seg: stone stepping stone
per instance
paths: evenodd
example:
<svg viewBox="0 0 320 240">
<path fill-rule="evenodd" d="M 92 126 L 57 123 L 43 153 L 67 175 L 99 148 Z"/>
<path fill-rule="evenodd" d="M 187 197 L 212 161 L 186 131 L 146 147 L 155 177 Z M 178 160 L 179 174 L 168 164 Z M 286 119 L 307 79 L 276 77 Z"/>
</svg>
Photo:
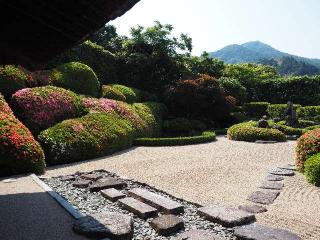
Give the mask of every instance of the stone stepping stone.
<svg viewBox="0 0 320 240">
<path fill-rule="evenodd" d="M 107 199 L 113 202 L 116 202 L 118 200 L 126 197 L 126 195 L 119 191 L 113 188 L 109 188 L 111 189 L 105 189 L 100 191 L 101 195 Z"/>
<path fill-rule="evenodd" d="M 226 238 L 224 238 L 207 230 L 203 230 L 193 229 L 178 235 L 177 238 L 177 240 L 226 240 Z"/>
<path fill-rule="evenodd" d="M 156 231 L 159 235 L 166 236 L 168 236 L 178 232 L 179 231 L 184 229 L 184 221 L 180 218 L 174 215 L 165 215 L 161 216 L 152 220 L 150 224 Z"/>
<path fill-rule="evenodd" d="M 80 179 L 78 181 L 77 179 L 74 183 L 73 181 L 73 186 L 79 188 L 87 188 L 91 182 L 90 180 Z"/>
<path fill-rule="evenodd" d="M 288 165 L 280 166 L 278 168 L 287 170 L 296 171 L 297 169 L 295 165 L 291 164 L 286 164 Z"/>
<path fill-rule="evenodd" d="M 105 177 L 107 178 L 102 178 L 97 180 L 97 181 L 93 183 L 89 186 L 89 190 L 92 192 L 96 192 L 104 189 L 113 188 L 118 189 L 122 189 L 128 185 L 124 182 L 115 178 L 111 177 Z"/>
<path fill-rule="evenodd" d="M 170 199 L 158 194 L 156 194 L 145 189 L 139 188 L 134 188 L 128 192 L 130 196 L 131 196 L 152 206 L 156 208 L 160 211 L 162 211 L 168 214 L 176 214 L 183 213 L 184 209 L 182 205 Z"/>
<path fill-rule="evenodd" d="M 76 179 L 74 175 L 66 175 L 68 176 L 63 176 L 59 179 L 62 181 L 74 181 Z"/>
<path fill-rule="evenodd" d="M 264 190 L 260 190 L 262 191 L 257 191 L 251 194 L 247 199 L 248 200 L 255 203 L 263 204 L 268 205 L 273 203 L 274 201 L 278 196 L 280 192 L 278 191 Z"/>
<path fill-rule="evenodd" d="M 91 216 L 86 216 L 79 219 L 75 222 L 73 226 L 73 230 L 77 233 L 84 235 L 90 238 L 108 238 L 120 240 L 131 240 L 133 236 L 133 222 L 131 217 L 123 214 L 107 212 L 99 213 Z"/>
<path fill-rule="evenodd" d="M 244 226 L 238 227 L 234 229 L 234 234 L 238 239 L 243 240 L 303 240 L 300 237 L 288 231 L 280 229 L 272 228 L 271 228 L 257 224 L 251 224 Z"/>
<path fill-rule="evenodd" d="M 270 144 L 279 143 L 276 141 L 272 141 L 260 140 L 256 140 L 255 143 L 262 144 Z"/>
<path fill-rule="evenodd" d="M 119 200 L 118 203 L 119 201 L 120 206 L 129 211 L 139 216 L 140 218 L 145 219 L 147 219 L 156 216 L 158 212 L 158 210 L 136 199 L 129 197 L 128 198 L 124 198 Z"/>
<path fill-rule="evenodd" d="M 287 176 L 293 176 L 295 174 L 294 171 L 285 169 L 277 168 L 276 168 L 269 170 L 269 173 L 274 175 Z"/>
<path fill-rule="evenodd" d="M 250 223 L 255 221 L 255 217 L 254 214 L 243 211 L 232 207 L 220 205 L 210 205 L 198 209 L 198 215 L 204 217 L 208 220 L 212 222 L 218 223 L 226 227 L 231 227 L 238 226 Z"/>
<path fill-rule="evenodd" d="M 241 210 L 251 213 L 256 214 L 260 213 L 267 212 L 267 209 L 265 207 L 257 205 L 240 205 L 242 206 L 237 207 Z"/>
<path fill-rule="evenodd" d="M 282 190 L 284 185 L 282 182 L 272 181 L 264 181 L 260 187 L 258 188 L 267 189 L 278 190 Z"/>
<path fill-rule="evenodd" d="M 100 175 L 102 174 L 96 173 L 89 173 L 91 174 L 87 174 L 81 175 L 81 178 L 88 179 L 86 180 L 96 181 L 104 176 Z"/>
<path fill-rule="evenodd" d="M 272 174 L 268 175 L 266 178 L 266 181 L 283 181 L 284 179 L 284 177 L 276 175 L 270 175 Z"/>
</svg>

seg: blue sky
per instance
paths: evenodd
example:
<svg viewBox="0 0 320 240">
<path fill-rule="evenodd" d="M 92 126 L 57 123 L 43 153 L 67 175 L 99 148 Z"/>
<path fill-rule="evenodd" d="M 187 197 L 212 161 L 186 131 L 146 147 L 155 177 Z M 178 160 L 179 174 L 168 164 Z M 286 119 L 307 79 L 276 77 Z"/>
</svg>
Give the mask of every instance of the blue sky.
<svg viewBox="0 0 320 240">
<path fill-rule="evenodd" d="M 131 26 L 139 24 L 143 26 L 150 26 L 156 19 L 163 23 L 167 23 L 172 24 L 175 28 L 175 33 L 187 33 L 193 40 L 194 49 L 193 53 L 197 55 L 204 51 L 215 51 L 229 44 L 240 44 L 249 41 L 259 40 L 268 44 L 282 51 L 306 57 L 320 58 L 320 0 L 141 0 L 137 5 L 123 16 L 110 23 L 117 27 L 119 33 L 127 35 Z"/>
</svg>

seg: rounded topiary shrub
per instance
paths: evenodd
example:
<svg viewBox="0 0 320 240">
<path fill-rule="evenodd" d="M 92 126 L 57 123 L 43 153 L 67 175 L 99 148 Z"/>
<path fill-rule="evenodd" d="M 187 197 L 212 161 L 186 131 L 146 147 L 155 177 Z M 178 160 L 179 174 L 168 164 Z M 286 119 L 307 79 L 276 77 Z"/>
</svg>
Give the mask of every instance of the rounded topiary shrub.
<svg viewBox="0 0 320 240">
<path fill-rule="evenodd" d="M 0 92 L 8 101 L 14 93 L 19 90 L 27 87 L 26 83 L 30 77 L 31 78 L 32 78 L 30 74 L 28 74 L 26 70 L 20 67 L 12 66 L 13 65 L 8 65 L 4 67 L 0 66 Z"/>
<path fill-rule="evenodd" d="M 286 141 L 286 138 L 284 134 L 280 131 L 275 129 L 261 128 L 255 127 L 255 123 L 253 122 L 245 122 L 247 123 L 242 123 L 234 125 L 228 129 L 227 134 L 229 139 L 239 141 L 254 142 L 258 140 L 271 141 L 277 141 L 281 142 Z"/>
<path fill-rule="evenodd" d="M 52 72 L 52 84 L 55 86 L 64 88 L 72 91 L 79 94 L 87 95 L 97 97 L 100 95 L 100 84 L 96 75 L 92 69 L 88 66 L 84 64 L 76 62 L 70 62 L 57 67 Z"/>
<path fill-rule="evenodd" d="M 38 137 L 41 144 L 45 152 L 47 163 L 52 165 L 54 164 L 67 163 L 104 156 L 127 148 L 131 146 L 133 139 L 134 128 L 128 120 L 122 118 L 118 115 L 114 113 L 90 113 L 85 116 L 77 119 L 66 120 L 40 133 Z"/>
<path fill-rule="evenodd" d="M 133 88 L 122 85 L 114 84 L 112 87 L 122 93 L 126 98 L 126 102 L 128 103 L 132 103 L 139 102 L 141 101 L 141 97 L 140 90 Z"/>
<path fill-rule="evenodd" d="M 267 102 L 248 102 L 250 103 L 246 103 L 243 105 L 243 109 L 248 116 L 256 118 L 260 118 L 265 115 L 267 115 L 267 111 L 268 107 L 270 104 Z"/>
<path fill-rule="evenodd" d="M 296 152 L 296 165 L 298 170 L 303 172 L 304 170 L 304 164 L 307 159 L 313 155 L 319 153 L 320 151 L 320 129 L 314 129 L 316 130 L 311 130 L 302 135 L 297 141 Z"/>
<path fill-rule="evenodd" d="M 23 89 L 15 93 L 12 97 L 12 106 L 19 119 L 35 134 L 39 133 L 40 131 L 52 126 L 57 123 L 66 119 L 78 117 L 84 115 L 86 111 L 82 104 L 82 98 L 76 94 L 65 89 L 51 86 L 46 87 L 30 88 Z"/>
<path fill-rule="evenodd" d="M 33 137 L 30 131 L 16 118 L 8 105 L 5 101 L 2 95 L 0 95 L 0 176 L 7 175 L 22 173 L 32 172 L 38 174 L 44 173 L 45 169 L 44 154 L 39 144 Z"/>
<path fill-rule="evenodd" d="M 102 88 L 102 94 L 103 98 L 106 98 L 121 101 L 126 102 L 126 98 L 124 94 L 120 91 L 113 87 L 108 85 L 103 85 Z"/>
<path fill-rule="evenodd" d="M 27 86 L 31 88 L 36 87 L 38 87 L 52 85 L 52 71 L 50 70 L 38 70 L 40 71 L 35 71 L 31 73 L 32 78 L 27 82 Z"/>
<path fill-rule="evenodd" d="M 304 173 L 308 182 L 317 186 L 320 187 L 320 154 L 317 154 L 307 159 L 304 165 Z"/>
</svg>

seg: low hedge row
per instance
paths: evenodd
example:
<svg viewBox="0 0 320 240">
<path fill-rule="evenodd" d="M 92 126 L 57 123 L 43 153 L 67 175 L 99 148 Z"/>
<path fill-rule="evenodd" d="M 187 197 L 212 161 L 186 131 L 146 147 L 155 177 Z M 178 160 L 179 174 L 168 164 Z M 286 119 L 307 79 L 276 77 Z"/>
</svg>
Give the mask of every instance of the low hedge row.
<svg viewBox="0 0 320 240">
<path fill-rule="evenodd" d="M 177 118 L 173 119 L 164 121 L 163 126 L 163 128 L 164 132 L 168 133 L 168 134 L 176 136 L 180 134 L 189 134 L 193 132 L 198 132 L 198 131 L 202 132 L 203 131 L 207 128 L 205 124 L 202 121 L 198 120 L 192 120 L 184 118 Z"/>
<path fill-rule="evenodd" d="M 302 107 L 298 109 L 297 113 L 298 113 L 299 118 L 306 119 L 304 120 L 319 121 L 320 123 L 320 106 L 305 106 L 307 107 Z"/>
<path fill-rule="evenodd" d="M 307 159 L 304 165 L 304 174 L 306 177 L 307 181 L 319 187 L 320 187 L 320 155 L 319 153 Z"/>
<path fill-rule="evenodd" d="M 143 138 L 135 139 L 133 143 L 134 145 L 139 146 L 173 146 L 186 145 L 203 143 L 215 141 L 216 140 L 216 136 L 214 132 L 206 131 L 208 132 L 203 132 L 202 135 L 198 136 L 183 137 L 165 138 Z"/>
<path fill-rule="evenodd" d="M 267 108 L 267 112 L 270 116 L 272 118 L 283 118 L 284 116 L 285 111 L 287 107 L 287 104 L 269 104 Z M 296 111 L 300 108 L 301 108 L 301 105 L 298 104 L 294 104 L 294 107 Z"/>
<path fill-rule="evenodd" d="M 126 102 L 126 96 L 120 91 L 113 87 L 109 85 L 103 85 L 102 88 L 102 97 L 105 98 L 121 101 Z"/>
<path fill-rule="evenodd" d="M 269 105 L 269 103 L 267 102 L 248 102 L 250 103 L 246 103 L 243 105 L 243 109 L 244 111 L 249 117 L 260 118 L 264 115 L 267 115 L 267 109 Z"/>
<path fill-rule="evenodd" d="M 113 84 L 112 87 L 116 90 L 123 94 L 125 96 L 127 104 L 128 103 L 142 102 L 141 101 L 141 94 L 140 90 L 139 90 L 135 88 L 129 87 L 122 85 L 117 84 Z"/>
</svg>

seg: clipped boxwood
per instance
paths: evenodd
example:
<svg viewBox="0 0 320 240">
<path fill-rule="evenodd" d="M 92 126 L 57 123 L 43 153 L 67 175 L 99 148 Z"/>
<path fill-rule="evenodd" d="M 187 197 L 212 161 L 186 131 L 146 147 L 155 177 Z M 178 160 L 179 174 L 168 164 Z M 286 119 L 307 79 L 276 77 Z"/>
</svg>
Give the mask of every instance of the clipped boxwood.
<svg viewBox="0 0 320 240">
<path fill-rule="evenodd" d="M 302 107 L 298 109 L 297 113 L 299 118 L 306 119 L 304 120 L 319 121 L 320 119 L 320 106 L 305 106 L 307 107 Z"/>
<path fill-rule="evenodd" d="M 65 89 L 51 86 L 46 87 L 28 88 L 20 90 L 13 95 L 11 103 L 16 115 L 32 132 L 36 134 L 45 129 L 52 126 L 57 123 L 66 119 L 78 117 L 85 115 L 86 111 L 82 104 L 82 98 L 76 94 Z"/>
<path fill-rule="evenodd" d="M 271 141 L 276 141 L 281 142 L 286 141 L 286 137 L 285 136 L 281 131 L 274 129 L 261 128 L 255 127 L 255 123 L 253 122 L 244 122 L 246 123 L 242 123 L 234 125 L 228 129 L 227 134 L 229 139 L 239 141 L 254 142 L 258 140 Z"/>
<path fill-rule="evenodd" d="M 66 120 L 40 133 L 38 137 L 41 144 L 45 152 L 47 163 L 51 165 L 56 164 L 73 162 L 88 159 L 104 156 L 127 148 L 131 146 L 134 132 L 134 128 L 128 120 L 124 119 L 115 113 L 91 113 L 81 118 Z"/>
<path fill-rule="evenodd" d="M 243 109 L 248 116 L 256 118 L 260 118 L 264 115 L 267 115 L 267 109 L 269 105 L 269 103 L 267 102 L 249 102 L 251 103 L 246 103 L 243 105 Z"/>
<path fill-rule="evenodd" d="M 283 118 L 285 110 L 286 110 L 287 106 L 287 104 L 271 104 L 269 105 L 268 106 L 267 111 L 271 118 Z M 301 109 L 301 105 L 297 104 L 294 104 L 294 107 L 297 112 L 300 107 Z"/>
<path fill-rule="evenodd" d="M 44 154 L 39 144 L 33 137 L 31 133 L 14 115 L 12 111 L 8 105 L 5 101 L 2 95 L 0 95 L 0 176 L 14 174 L 32 172 L 38 174 L 44 173 L 45 169 Z"/>
<path fill-rule="evenodd" d="M 71 62 L 59 66 L 52 71 L 52 84 L 55 86 L 64 88 L 72 91 L 78 94 L 88 95 L 91 96 L 96 97 L 100 96 L 100 84 L 96 75 L 92 69 L 88 66 L 84 64 L 77 62 Z"/>
<path fill-rule="evenodd" d="M 141 95 L 140 90 L 139 90 L 135 88 L 129 87 L 122 85 L 117 84 L 113 84 L 112 87 L 122 93 L 126 98 L 126 102 L 128 103 L 132 103 L 141 102 Z"/>
<path fill-rule="evenodd" d="M 105 98 L 121 101 L 126 102 L 126 98 L 124 94 L 115 88 L 109 85 L 103 85 L 102 88 L 102 97 Z"/>
<path fill-rule="evenodd" d="M 314 155 L 320 152 L 320 129 L 318 128 L 319 129 L 311 130 L 309 131 L 304 134 L 297 140 L 296 153 L 296 165 L 298 170 L 302 172 L 304 171 L 304 164 L 307 159 L 313 155 Z"/>
<path fill-rule="evenodd" d="M 317 186 L 320 187 L 320 154 L 317 154 L 307 159 L 304 165 L 304 175 L 305 175 L 308 182 Z"/>
<path fill-rule="evenodd" d="M 139 146 L 173 146 L 186 145 L 203 143 L 210 142 L 216 140 L 216 136 L 214 132 L 206 131 L 208 132 L 203 132 L 202 135 L 198 136 L 183 137 L 165 138 L 143 138 L 135 139 L 134 141 L 134 145 Z"/>
</svg>

